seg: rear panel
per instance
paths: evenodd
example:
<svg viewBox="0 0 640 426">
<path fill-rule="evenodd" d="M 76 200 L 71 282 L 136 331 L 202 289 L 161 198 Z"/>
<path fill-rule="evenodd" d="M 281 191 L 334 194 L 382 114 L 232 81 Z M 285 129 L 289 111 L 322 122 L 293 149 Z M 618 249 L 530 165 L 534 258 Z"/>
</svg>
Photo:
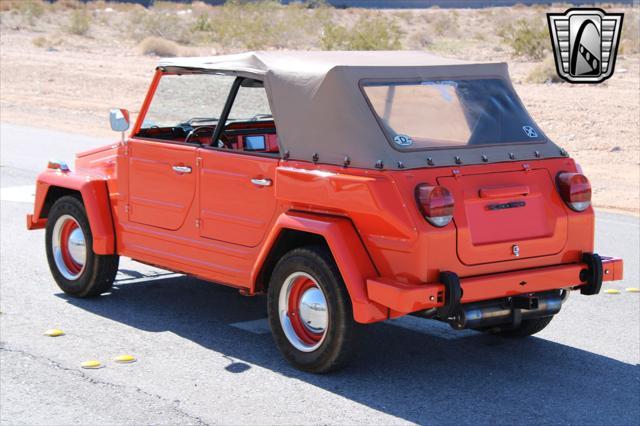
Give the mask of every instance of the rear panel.
<svg viewBox="0 0 640 426">
<path fill-rule="evenodd" d="M 557 254 L 565 247 L 567 236 L 567 216 L 563 202 L 555 189 L 553 179 L 545 168 L 511 172 L 487 173 L 449 177 L 438 177 L 437 183 L 446 187 L 456 199 L 454 218 L 457 231 L 457 251 L 460 261 L 467 265 L 472 265 L 513 260 L 520 258 L 536 257 Z"/>
</svg>

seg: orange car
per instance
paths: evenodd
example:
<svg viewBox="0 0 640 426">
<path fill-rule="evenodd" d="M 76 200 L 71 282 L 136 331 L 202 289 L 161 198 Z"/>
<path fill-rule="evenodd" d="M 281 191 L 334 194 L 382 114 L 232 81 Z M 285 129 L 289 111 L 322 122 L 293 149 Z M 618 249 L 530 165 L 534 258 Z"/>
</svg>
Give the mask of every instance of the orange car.
<svg viewBox="0 0 640 426">
<path fill-rule="evenodd" d="M 28 229 L 46 228 L 46 251 L 52 274 L 63 292 L 79 297 L 96 296 L 111 289 L 121 256 L 237 288 L 245 295 L 267 294 L 269 320 L 275 341 L 287 361 L 308 372 L 327 372 L 345 363 L 352 348 L 357 326 L 412 314 L 447 322 L 457 329 L 469 328 L 511 337 L 529 336 L 541 330 L 556 316 L 572 288 L 587 296 L 599 293 L 602 282 L 622 279 L 622 261 L 594 254 L 594 223 L 590 183 L 567 153 L 549 140 L 530 117 L 512 87 L 505 64 L 471 64 L 414 52 L 267 52 L 205 58 L 184 58 L 161 60 L 130 136 L 127 110 L 111 111 L 112 129 L 123 132 L 121 142 L 78 154 L 74 169 L 54 160 L 38 178 L 34 212 L 27 217 Z"/>
</svg>

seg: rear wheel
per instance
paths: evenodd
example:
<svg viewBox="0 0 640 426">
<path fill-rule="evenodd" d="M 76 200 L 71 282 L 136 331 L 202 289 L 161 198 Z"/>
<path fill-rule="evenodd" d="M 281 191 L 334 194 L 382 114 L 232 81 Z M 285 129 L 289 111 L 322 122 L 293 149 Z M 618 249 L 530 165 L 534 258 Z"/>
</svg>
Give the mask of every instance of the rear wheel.
<svg viewBox="0 0 640 426">
<path fill-rule="evenodd" d="M 65 293 L 79 297 L 87 297 L 96 296 L 110 290 L 117 272 L 119 260 L 119 255 L 99 255 L 94 253 L 92 249 L 93 240 L 87 216 L 83 203 L 77 198 L 73 196 L 64 196 L 56 201 L 49 212 L 46 230 L 46 249 L 49 266 L 56 283 Z"/>
<path fill-rule="evenodd" d="M 352 352 L 355 324 L 349 297 L 336 265 L 328 250 L 321 246 L 311 246 L 292 250 L 281 258 L 273 271 L 268 292 L 268 308 L 270 325 L 274 339 L 283 356 L 298 369 L 315 373 L 323 373 L 337 369 L 345 364 Z"/>
<path fill-rule="evenodd" d="M 521 324 L 518 327 L 510 329 L 496 329 L 490 330 L 491 333 L 506 338 L 521 338 L 533 335 L 543 330 L 552 320 L 555 316 L 550 316 L 539 318 L 522 320 Z"/>
</svg>

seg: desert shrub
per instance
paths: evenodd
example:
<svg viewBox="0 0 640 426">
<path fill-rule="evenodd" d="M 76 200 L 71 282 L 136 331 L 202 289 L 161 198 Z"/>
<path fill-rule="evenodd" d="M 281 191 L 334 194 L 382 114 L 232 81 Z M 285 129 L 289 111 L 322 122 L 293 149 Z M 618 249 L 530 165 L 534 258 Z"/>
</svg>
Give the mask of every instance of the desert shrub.
<svg viewBox="0 0 640 426">
<path fill-rule="evenodd" d="M 520 19 L 514 23 L 507 25 L 500 30 L 499 34 L 502 38 L 504 43 L 511 47 L 515 56 L 531 59 L 539 60 L 543 58 L 550 44 L 550 40 L 547 27 L 543 22 Z"/>
<path fill-rule="evenodd" d="M 86 35 L 90 28 L 91 22 L 91 16 L 86 10 L 76 9 L 71 12 L 69 21 L 66 30 L 68 33 L 76 35 Z"/>
<path fill-rule="evenodd" d="M 457 12 L 453 11 L 446 11 L 436 15 L 431 18 L 429 23 L 434 33 L 439 36 L 454 36 L 458 34 L 458 16 Z"/>
<path fill-rule="evenodd" d="M 84 4 L 79 0 L 58 0 L 53 3 L 54 8 L 62 10 L 67 9 L 79 9 L 84 7 Z"/>
<path fill-rule="evenodd" d="M 317 41 L 325 22 L 329 21 L 330 13 L 330 8 L 325 6 L 323 2 L 282 4 L 275 0 L 268 0 L 249 2 L 236 0 L 232 0 L 219 7 L 213 8 L 211 13 L 206 12 L 197 17 L 191 28 L 196 39 L 206 43 L 218 43 L 222 50 L 244 49 L 283 48 L 297 48 L 307 46 Z"/>
<path fill-rule="evenodd" d="M 430 34 L 424 31 L 418 31 L 411 35 L 409 39 L 409 43 L 411 48 L 424 49 L 433 45 L 434 41 Z"/>
<path fill-rule="evenodd" d="M 379 15 L 371 17 L 363 16 L 350 28 L 340 25 L 332 23 L 327 23 L 324 28 L 324 32 L 321 41 L 322 48 L 326 50 L 397 50 L 402 48 L 401 42 L 402 32 L 394 18 Z"/>
<path fill-rule="evenodd" d="M 195 32 L 213 32 L 214 28 L 210 18 L 207 14 L 200 14 L 196 19 L 196 20 L 191 27 L 191 30 Z"/>
<path fill-rule="evenodd" d="M 139 47 L 142 54 L 149 55 L 153 55 L 163 57 L 172 57 L 180 55 L 180 46 L 173 41 L 154 36 L 149 36 L 140 42 Z"/>
<path fill-rule="evenodd" d="M 625 13 L 619 49 L 620 55 L 626 55 L 640 53 L 640 14 L 636 9 Z"/>
<path fill-rule="evenodd" d="M 32 39 L 32 44 L 37 47 L 43 47 L 47 44 L 47 40 L 46 37 L 42 36 L 35 37 L 37 38 Z"/>
<path fill-rule="evenodd" d="M 31 26 L 35 25 L 36 20 L 43 16 L 46 10 L 47 4 L 40 0 L 2 0 L 0 3 L 0 11 L 10 11 L 20 16 L 24 22 Z"/>
<path fill-rule="evenodd" d="M 526 77 L 526 81 L 530 83 L 559 83 L 564 81 L 558 76 L 553 56 L 549 55 L 541 62 L 536 65 L 530 72 Z"/>
<path fill-rule="evenodd" d="M 136 28 L 138 38 L 153 36 L 186 44 L 191 43 L 191 37 L 189 24 L 185 22 L 185 18 L 174 13 L 170 12 L 163 12 L 158 10 L 154 7 L 146 11 L 141 11 L 142 16 L 141 19 L 132 18 L 132 23 Z"/>
</svg>

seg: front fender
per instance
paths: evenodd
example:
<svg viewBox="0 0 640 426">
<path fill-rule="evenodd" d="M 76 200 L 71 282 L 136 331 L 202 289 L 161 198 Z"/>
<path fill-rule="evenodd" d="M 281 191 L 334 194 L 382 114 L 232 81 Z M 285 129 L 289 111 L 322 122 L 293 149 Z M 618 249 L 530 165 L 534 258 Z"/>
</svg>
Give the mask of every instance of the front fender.
<svg viewBox="0 0 640 426">
<path fill-rule="evenodd" d="M 115 240 L 113 222 L 110 206 L 106 179 L 102 176 L 95 176 L 74 172 L 64 172 L 53 170 L 47 170 L 39 175 L 37 179 L 34 209 L 34 213 L 27 216 L 27 229 L 34 229 L 45 228 L 47 221 L 47 214 L 44 210 L 45 202 L 51 188 L 56 187 L 80 192 L 84 204 L 93 238 L 93 251 L 97 254 L 113 254 L 115 250 Z"/>
<path fill-rule="evenodd" d="M 355 321 L 362 323 L 370 323 L 385 320 L 389 317 L 389 309 L 369 299 L 367 294 L 366 279 L 379 276 L 362 242 L 353 225 L 348 219 L 329 216 L 323 216 L 297 212 L 288 212 L 280 215 L 270 233 L 259 255 L 252 272 L 252 282 L 255 283 L 263 264 L 281 232 L 286 229 L 306 232 L 322 236 L 326 241 L 336 262 L 351 299 Z"/>
</svg>

